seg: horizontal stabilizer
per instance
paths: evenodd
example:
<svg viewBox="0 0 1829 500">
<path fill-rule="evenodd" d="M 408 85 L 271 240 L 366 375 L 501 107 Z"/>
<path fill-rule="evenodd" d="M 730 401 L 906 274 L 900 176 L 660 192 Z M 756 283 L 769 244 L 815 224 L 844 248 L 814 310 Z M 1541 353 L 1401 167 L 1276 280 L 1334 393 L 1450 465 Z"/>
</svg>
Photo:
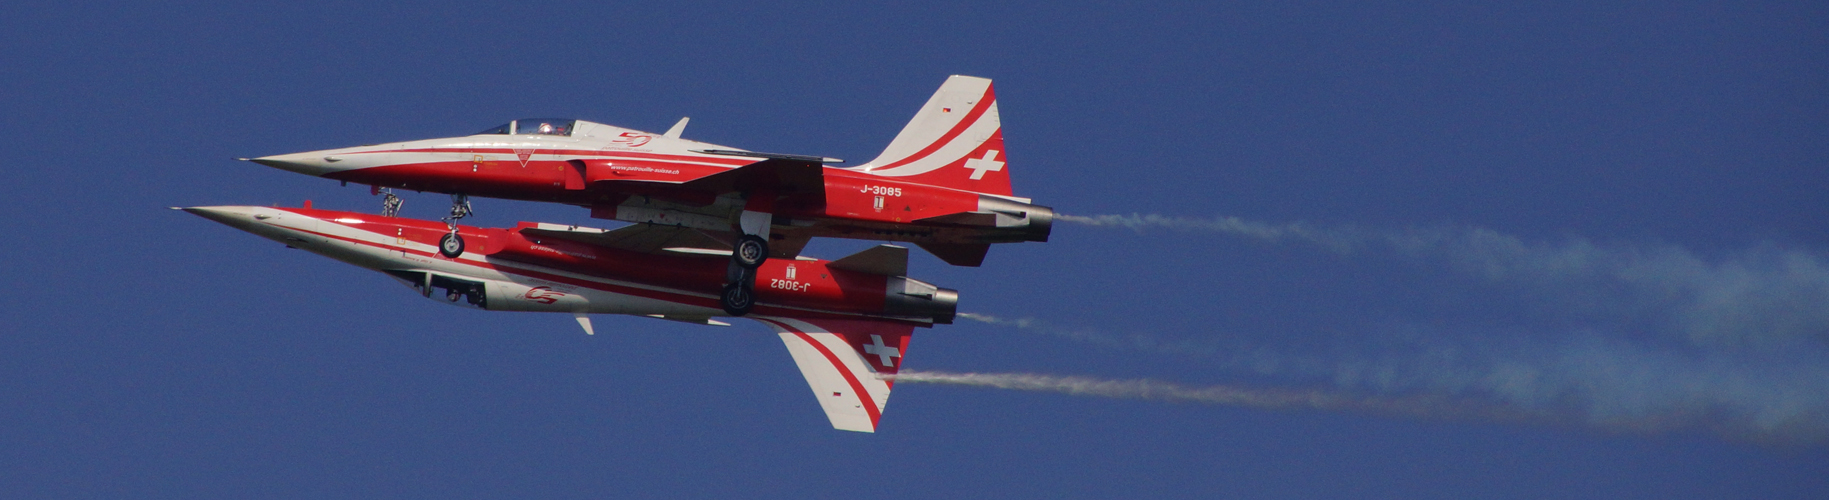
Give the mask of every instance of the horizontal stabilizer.
<svg viewBox="0 0 1829 500">
<path fill-rule="evenodd" d="M 980 266 L 988 253 L 990 244 L 957 244 L 935 243 L 916 243 L 920 247 L 951 265 L 967 267 L 976 267 Z"/>
<path fill-rule="evenodd" d="M 829 420 L 835 429 L 862 432 L 875 432 L 893 384 L 891 378 L 899 369 L 914 326 L 872 320 L 808 320 L 776 317 L 766 318 L 754 318 L 777 332 L 783 341 Z"/>
<path fill-rule="evenodd" d="M 909 253 L 907 248 L 899 246 L 886 244 L 874 247 L 840 259 L 831 263 L 828 267 L 864 273 L 891 276 L 905 276 L 907 272 L 908 257 Z"/>
</svg>

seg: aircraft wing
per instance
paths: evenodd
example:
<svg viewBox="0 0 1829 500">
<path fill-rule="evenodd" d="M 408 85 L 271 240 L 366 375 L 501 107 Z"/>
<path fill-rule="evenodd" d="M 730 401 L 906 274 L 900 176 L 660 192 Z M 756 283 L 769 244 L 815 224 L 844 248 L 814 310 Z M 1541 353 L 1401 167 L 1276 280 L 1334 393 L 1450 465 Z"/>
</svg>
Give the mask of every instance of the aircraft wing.
<svg viewBox="0 0 1829 500">
<path fill-rule="evenodd" d="M 544 223 L 525 223 L 518 231 L 530 237 L 561 239 L 649 254 L 669 252 L 708 255 L 728 255 L 732 248 L 731 235 L 714 235 L 694 228 L 650 223 L 638 223 L 612 230 Z M 794 259 L 809 241 L 811 237 L 791 234 L 770 244 L 770 254 L 772 258 Z"/>
<path fill-rule="evenodd" d="M 771 158 L 733 169 L 689 181 L 682 184 L 686 188 L 719 193 L 737 191 L 745 191 L 763 188 L 771 189 L 782 195 L 793 194 L 811 194 L 824 195 L 824 166 L 820 163 L 803 158 L 789 158 Z"/>
<path fill-rule="evenodd" d="M 638 223 L 612 230 L 544 223 L 522 226 L 518 231 L 530 237 L 564 239 L 593 245 L 610 247 L 650 254 L 663 252 L 669 249 L 693 249 L 728 252 L 732 248 L 730 244 L 691 228 L 644 223 Z"/>
<path fill-rule="evenodd" d="M 914 326 L 873 320 L 813 320 L 773 317 L 756 317 L 757 321 L 764 323 L 779 334 L 828 418 L 835 429 L 862 432 L 875 432 L 894 381 L 882 379 L 881 375 L 894 375 L 899 369 Z"/>
</svg>

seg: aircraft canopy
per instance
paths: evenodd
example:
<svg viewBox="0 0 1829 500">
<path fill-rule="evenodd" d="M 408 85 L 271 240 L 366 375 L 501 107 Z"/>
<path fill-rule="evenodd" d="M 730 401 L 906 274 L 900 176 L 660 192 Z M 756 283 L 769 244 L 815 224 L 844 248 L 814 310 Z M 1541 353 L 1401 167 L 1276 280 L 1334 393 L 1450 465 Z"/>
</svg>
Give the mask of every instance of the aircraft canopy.
<svg viewBox="0 0 1829 500">
<path fill-rule="evenodd" d="M 499 134 L 506 135 L 537 135 L 570 136 L 574 130 L 577 120 L 556 118 L 534 118 L 517 120 L 474 134 L 479 135 Z"/>
</svg>

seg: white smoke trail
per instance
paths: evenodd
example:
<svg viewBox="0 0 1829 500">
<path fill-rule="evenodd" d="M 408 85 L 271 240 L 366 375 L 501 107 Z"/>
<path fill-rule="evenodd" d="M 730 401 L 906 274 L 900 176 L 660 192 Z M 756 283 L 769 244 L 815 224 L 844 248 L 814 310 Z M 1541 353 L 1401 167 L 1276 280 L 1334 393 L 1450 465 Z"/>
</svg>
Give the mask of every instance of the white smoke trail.
<svg viewBox="0 0 1829 500">
<path fill-rule="evenodd" d="M 1323 393 L 1338 401 L 1371 401 L 1385 406 L 1309 404 L 1314 409 L 1356 409 L 1415 416 L 1484 417 L 1577 423 L 1601 428 L 1649 431 L 1696 428 L 1768 442 L 1789 443 L 1817 442 L 1829 436 L 1829 368 L 1815 352 L 1791 356 L 1708 351 L 1697 354 L 1671 352 L 1593 333 L 1547 340 L 1526 334 L 1490 336 L 1423 331 L 1391 336 L 1403 340 L 1384 347 L 1371 339 L 1342 343 L 1332 352 L 1291 353 L 1245 342 L 1239 338 L 1169 341 L 1142 332 L 1118 336 L 1083 327 L 1060 329 L 1030 318 L 1011 319 L 966 312 L 958 317 L 1102 346 L 1212 360 L 1214 368 L 1236 373 L 1333 385 L 1339 393 Z M 1237 387 L 1238 391 L 1289 394 L 1285 390 Z M 1409 395 L 1390 400 L 1352 395 L 1354 394 Z M 1472 401 L 1489 402 L 1480 412 L 1470 412 Z M 1417 393 L 1451 399 L 1428 400 Z"/>
<path fill-rule="evenodd" d="M 1301 410 L 1354 411 L 1397 416 L 1449 419 L 1479 419 L 1517 421 L 1551 421 L 1552 415 L 1531 413 L 1469 400 L 1453 400 L 1436 396 L 1368 397 L 1339 392 L 1257 388 L 1241 386 L 1214 385 L 1195 387 L 1148 379 L 1111 380 L 1086 377 L 1015 373 L 961 373 L 904 370 L 891 377 L 894 381 L 986 387 L 1014 390 L 1058 393 L 1081 396 L 1200 403 L 1271 410 Z"/>
<path fill-rule="evenodd" d="M 1478 398 L 1531 412 L 1547 412 L 1592 425 L 1640 427 L 1710 427 L 1725 433 L 1775 440 L 1821 440 L 1829 436 L 1829 265 L 1818 253 L 1766 245 L 1709 259 L 1674 244 L 1600 243 L 1573 236 L 1558 242 L 1532 242 L 1484 228 L 1387 229 L 1266 223 L 1228 217 L 1206 219 L 1136 215 L 1057 216 L 1057 220 L 1093 226 L 1204 232 L 1268 242 L 1309 244 L 1341 254 L 1387 255 L 1436 264 L 1528 296 L 1536 317 L 1517 320 L 1561 325 L 1553 327 L 1517 326 L 1501 333 L 1440 326 L 1374 327 L 1315 352 L 1252 344 L 1238 335 L 1207 335 L 1191 340 L 1168 340 L 1146 333 L 1113 335 L 1086 328 L 1055 328 L 1033 320 L 967 315 L 961 317 L 1108 347 L 1210 359 L 1220 368 L 1258 375 L 1330 381 L 1342 390 L 1382 394 L 1423 393 Z"/>
<path fill-rule="evenodd" d="M 1377 248 L 1414 258 L 1439 260 L 1457 271 L 1493 281 L 1526 286 L 1563 303 L 1571 311 L 1617 319 L 1630 315 L 1650 315 L 1669 335 L 1695 345 L 1789 349 L 1801 343 L 1819 345 L 1829 340 L 1829 265 L 1816 253 L 1764 245 L 1711 262 L 1677 245 L 1601 244 L 1573 236 L 1560 243 L 1527 242 L 1518 237 L 1483 228 L 1455 228 L 1372 230 L 1348 226 L 1317 227 L 1299 223 L 1273 224 L 1228 217 L 1205 219 L 1136 214 L 1130 215 L 1057 216 L 1057 220 L 1093 226 L 1122 227 L 1140 231 L 1151 228 L 1218 233 L 1274 243 L 1288 241 L 1309 243 L 1343 254 Z"/>
<path fill-rule="evenodd" d="M 1108 348 L 1168 354 L 1190 357 L 1211 357 L 1223 352 L 1239 353 L 1246 349 L 1242 344 L 1224 345 L 1218 339 L 1210 338 L 1203 340 L 1186 339 L 1168 342 L 1157 336 L 1140 333 L 1135 333 L 1121 337 L 1086 327 L 1068 329 L 1046 324 L 1034 318 L 1007 318 L 978 313 L 957 313 L 957 317 L 994 325 L 1014 327 L 1023 330 L 1067 339 Z"/>
<path fill-rule="evenodd" d="M 1151 228 L 1160 228 L 1187 231 L 1214 232 L 1248 237 L 1269 242 L 1292 240 L 1302 241 L 1322 246 L 1339 253 L 1348 253 L 1364 242 L 1363 238 L 1355 235 L 1356 231 L 1349 228 L 1331 229 L 1314 228 L 1298 222 L 1279 225 L 1250 221 L 1231 216 L 1208 219 L 1163 216 L 1155 214 L 1108 215 L 1084 216 L 1057 214 L 1055 220 L 1094 226 L 1129 228 L 1138 232 Z"/>
</svg>

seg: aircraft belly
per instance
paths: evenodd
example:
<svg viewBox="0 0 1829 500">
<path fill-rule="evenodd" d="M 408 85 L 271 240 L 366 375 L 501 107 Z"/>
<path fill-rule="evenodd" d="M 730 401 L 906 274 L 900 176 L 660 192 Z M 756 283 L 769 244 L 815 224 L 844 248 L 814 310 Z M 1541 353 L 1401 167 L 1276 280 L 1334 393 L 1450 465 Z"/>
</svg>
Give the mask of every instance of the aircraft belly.
<svg viewBox="0 0 1829 500">
<path fill-rule="evenodd" d="M 660 289 L 646 289 L 650 294 L 670 298 L 659 298 L 599 289 L 617 286 L 607 280 L 569 279 L 564 282 L 536 278 L 522 273 L 484 265 L 477 257 L 465 256 L 455 260 L 419 254 L 413 250 L 377 246 L 372 242 L 356 242 L 339 239 L 311 245 L 308 250 L 343 262 L 377 271 L 400 270 L 429 273 L 460 280 L 481 282 L 491 291 L 488 310 L 543 312 L 583 312 L 597 314 L 613 314 L 701 316 L 723 315 L 714 298 L 692 296 L 679 291 Z M 682 304 L 679 300 L 694 300 L 704 305 Z"/>
</svg>

